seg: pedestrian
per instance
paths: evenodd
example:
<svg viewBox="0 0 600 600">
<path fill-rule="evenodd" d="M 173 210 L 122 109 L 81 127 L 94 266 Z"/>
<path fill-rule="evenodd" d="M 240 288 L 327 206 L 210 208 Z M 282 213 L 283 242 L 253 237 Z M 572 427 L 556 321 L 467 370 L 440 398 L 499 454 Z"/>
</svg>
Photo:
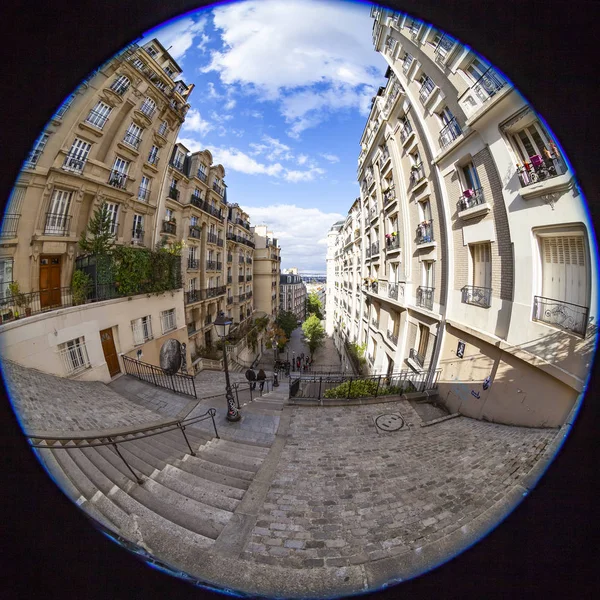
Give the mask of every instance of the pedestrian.
<svg viewBox="0 0 600 600">
<path fill-rule="evenodd" d="M 305 355 L 303 352 L 301 355 L 301 359 L 304 360 L 305 356 Z"/>
<path fill-rule="evenodd" d="M 296 366 L 298 371 L 300 370 L 300 366 L 301 360 L 299 357 L 297 360 Z"/>
<path fill-rule="evenodd" d="M 266 376 L 266 374 L 263 369 L 260 369 L 257 375 L 257 380 L 260 386 L 260 390 L 261 394 L 263 392 Z"/>
</svg>

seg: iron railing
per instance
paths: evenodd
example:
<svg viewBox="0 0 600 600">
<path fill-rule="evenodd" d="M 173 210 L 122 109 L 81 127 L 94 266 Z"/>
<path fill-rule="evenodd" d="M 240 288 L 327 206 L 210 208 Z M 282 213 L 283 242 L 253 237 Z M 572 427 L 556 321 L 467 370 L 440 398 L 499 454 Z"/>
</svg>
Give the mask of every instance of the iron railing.
<svg viewBox="0 0 600 600">
<path fill-rule="evenodd" d="M 379 254 L 379 240 L 371 245 L 371 257 L 373 257 Z"/>
<path fill-rule="evenodd" d="M 0 233 L 0 238 L 8 238 L 15 237 L 17 233 L 18 226 L 20 215 L 18 214 L 5 214 L 1 224 Z"/>
<path fill-rule="evenodd" d="M 68 215 L 60 213 L 47 213 L 44 231 L 44 235 L 68 236 L 70 231 L 71 215 Z"/>
<path fill-rule="evenodd" d="M 434 241 L 433 230 L 433 219 L 429 219 L 431 220 L 424 221 L 417 226 L 416 233 L 416 243 L 419 244 L 429 243 Z"/>
<path fill-rule="evenodd" d="M 500 91 L 508 83 L 500 74 L 497 70 L 490 66 L 473 85 L 472 88 L 474 92 L 483 103 Z"/>
<path fill-rule="evenodd" d="M 86 118 L 86 122 L 89 123 L 98 129 L 102 130 L 108 119 L 108 115 L 92 109 Z"/>
<path fill-rule="evenodd" d="M 425 308 L 431 310 L 433 309 L 433 304 L 434 292 L 435 288 L 420 286 L 416 290 L 416 302 L 417 306 Z"/>
<path fill-rule="evenodd" d="M 399 248 L 400 246 L 400 240 L 399 235 L 395 235 L 388 238 L 386 236 L 386 250 L 388 251 L 392 251 Z"/>
<path fill-rule="evenodd" d="M 138 200 L 140 200 L 146 202 L 148 201 L 150 191 L 148 188 L 140 187 L 138 191 Z"/>
<path fill-rule="evenodd" d="M 151 364 L 142 362 L 126 356 L 122 356 L 126 374 L 130 375 L 146 382 L 162 388 L 171 390 L 177 393 L 190 396 L 197 398 L 194 376 L 183 373 L 176 373 L 172 375 L 167 375 L 161 368 Z"/>
<path fill-rule="evenodd" d="M 197 174 L 198 178 L 202 181 L 206 183 L 207 181 L 207 174 L 199 169 L 198 168 Z"/>
<path fill-rule="evenodd" d="M 178 201 L 179 199 L 180 194 L 179 190 L 176 187 L 172 186 L 169 189 L 168 193 L 168 197 L 174 200 Z"/>
<path fill-rule="evenodd" d="M 167 234 L 176 235 L 176 223 L 168 221 L 163 221 L 162 228 L 162 232 Z"/>
<path fill-rule="evenodd" d="M 200 239 L 201 237 L 201 230 L 196 226 L 190 226 L 189 231 L 189 237 L 196 239 Z"/>
<path fill-rule="evenodd" d="M 589 307 L 578 305 L 561 300 L 538 296 L 534 296 L 533 317 L 534 320 L 543 322 L 577 334 L 584 337 L 586 333 L 588 321 Z"/>
<path fill-rule="evenodd" d="M 188 263 L 187 268 L 191 270 L 197 270 L 199 267 L 199 260 L 194 258 L 188 258 Z"/>
<path fill-rule="evenodd" d="M 405 370 L 390 374 L 379 374 L 366 377 L 333 373 L 327 374 L 300 374 L 290 377 L 289 399 L 322 399 L 327 398 L 339 400 L 349 400 L 357 398 L 376 398 L 386 396 L 399 396 L 405 393 L 418 392 L 437 388 L 440 371 L 435 371 L 428 385 L 427 381 L 429 373 L 424 371 Z"/>
<path fill-rule="evenodd" d="M 123 141 L 127 144 L 136 149 L 138 149 L 141 142 L 141 137 L 138 136 L 128 131 L 126 133 Z"/>
<path fill-rule="evenodd" d="M 425 360 L 425 356 L 423 354 L 419 354 L 418 350 L 411 348 L 409 352 L 409 358 L 415 362 L 418 366 L 422 368 L 424 364 Z"/>
<path fill-rule="evenodd" d="M 209 243 L 216 244 L 218 238 L 216 234 L 209 232 L 208 231 L 207 238 L 207 242 Z"/>
<path fill-rule="evenodd" d="M 411 185 L 414 185 L 425 177 L 424 167 L 422 162 L 421 162 L 411 168 L 410 177 L 410 181 Z"/>
<path fill-rule="evenodd" d="M 390 283 L 388 286 L 388 297 L 397 300 L 398 298 L 398 284 Z"/>
<path fill-rule="evenodd" d="M 440 148 L 444 148 L 456 139 L 462 134 L 462 130 L 455 116 L 441 129 L 439 139 Z"/>
<path fill-rule="evenodd" d="M 70 171 L 77 173 L 81 173 L 82 172 L 87 161 L 87 157 L 81 155 L 77 153 L 69 153 L 65 157 L 62 168 L 65 170 Z"/>
<path fill-rule="evenodd" d="M 109 176 L 109 181 L 108 179 L 108 184 L 119 189 L 125 189 L 127 181 L 127 174 L 117 170 L 112 170 Z"/>
<path fill-rule="evenodd" d="M 423 82 L 419 91 L 419 98 L 421 103 L 425 104 L 429 98 L 436 87 L 436 84 L 428 76 L 424 76 Z"/>
<path fill-rule="evenodd" d="M 194 206 L 207 213 L 223 221 L 223 216 L 221 210 L 216 208 L 212 206 L 207 202 L 196 195 L 192 194 L 190 198 L 190 203 Z"/>
<path fill-rule="evenodd" d="M 517 171 L 519 175 L 521 186 L 525 187 L 532 184 L 562 175 L 567 172 L 566 166 L 561 158 L 556 156 L 551 156 L 550 158 L 544 159 L 538 155 L 530 157 L 530 161 L 519 167 Z"/>
<path fill-rule="evenodd" d="M 386 337 L 395 345 L 399 344 L 398 343 L 398 335 L 394 334 L 394 333 L 387 330 L 386 333 Z"/>
<path fill-rule="evenodd" d="M 439 41 L 434 50 L 436 62 L 443 62 L 454 47 L 456 42 L 456 41 L 447 34 L 443 33 Z"/>
<path fill-rule="evenodd" d="M 185 304 L 191 304 L 200 301 L 204 299 L 203 295 L 201 294 L 201 290 L 194 289 L 185 292 Z"/>
<path fill-rule="evenodd" d="M 408 138 L 413 130 L 410 122 L 407 118 L 404 122 L 404 125 L 400 131 L 400 135 L 401 141 L 403 144 Z"/>
<path fill-rule="evenodd" d="M 491 303 L 491 297 L 492 289 L 478 286 L 464 286 L 462 289 L 462 303 L 471 304 L 486 308 L 490 307 Z"/>
<path fill-rule="evenodd" d="M 0 312 L 1 322 L 4 323 L 20 318 L 34 315 L 59 309 L 73 306 L 73 299 L 71 287 L 57 288 L 27 293 L 23 293 L 16 297 L 9 295 L 0 300 Z"/>
<path fill-rule="evenodd" d="M 461 197 L 458 202 L 458 212 L 463 211 L 485 203 L 485 199 L 482 187 L 481 188 L 466 190 Z"/>
</svg>

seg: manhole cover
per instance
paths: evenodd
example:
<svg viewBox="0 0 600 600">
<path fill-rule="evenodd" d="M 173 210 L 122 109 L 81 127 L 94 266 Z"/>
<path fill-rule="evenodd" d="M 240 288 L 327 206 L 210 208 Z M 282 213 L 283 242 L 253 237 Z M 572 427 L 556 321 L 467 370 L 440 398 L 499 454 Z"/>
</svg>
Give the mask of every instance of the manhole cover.
<svg viewBox="0 0 600 600">
<path fill-rule="evenodd" d="M 397 431 L 403 428 L 405 424 L 403 417 L 399 414 L 395 413 L 391 413 L 389 414 L 383 414 L 376 417 L 375 422 L 376 426 L 383 431 L 390 432 Z"/>
</svg>

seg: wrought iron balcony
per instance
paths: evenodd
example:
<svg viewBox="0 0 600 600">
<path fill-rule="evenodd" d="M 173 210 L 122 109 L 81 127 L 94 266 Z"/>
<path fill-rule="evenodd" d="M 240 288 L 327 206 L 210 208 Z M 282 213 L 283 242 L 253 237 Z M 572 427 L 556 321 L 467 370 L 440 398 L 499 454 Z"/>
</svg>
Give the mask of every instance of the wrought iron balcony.
<svg viewBox="0 0 600 600">
<path fill-rule="evenodd" d="M 472 89 L 477 96 L 483 103 L 500 91 L 507 83 L 505 79 L 493 67 L 489 67 L 472 86 Z"/>
<path fill-rule="evenodd" d="M 399 244 L 400 238 L 396 231 L 396 235 L 390 235 L 390 237 L 386 237 L 386 250 L 389 252 L 394 250 L 399 249 L 400 245 Z"/>
<path fill-rule="evenodd" d="M 140 111 L 150 119 L 152 119 L 156 112 L 156 107 L 152 104 L 144 102 L 140 108 Z"/>
<path fill-rule="evenodd" d="M 221 271 L 223 267 L 223 263 L 218 261 L 217 261 L 216 265 L 216 269 L 217 271 Z"/>
<path fill-rule="evenodd" d="M 378 215 L 378 213 L 377 206 L 372 206 L 369 211 L 369 216 L 370 220 L 371 220 L 375 219 Z"/>
<path fill-rule="evenodd" d="M 252 275 L 246 275 L 246 281 L 251 281 L 252 279 Z"/>
<path fill-rule="evenodd" d="M 138 228 L 134 228 L 132 231 L 132 244 L 136 245 L 140 245 L 140 246 L 144 244 L 144 237 L 145 231 L 142 229 Z"/>
<path fill-rule="evenodd" d="M 200 239 L 201 237 L 201 229 L 197 226 L 193 225 L 189 227 L 189 237 L 196 239 Z"/>
<path fill-rule="evenodd" d="M 423 368 L 425 360 L 425 356 L 420 354 L 419 354 L 417 350 L 413 348 L 411 348 L 409 352 L 409 358 L 415 362 L 419 367 Z"/>
<path fill-rule="evenodd" d="M 190 290 L 185 293 L 185 304 L 189 304 L 197 302 L 201 300 L 202 299 L 201 295 L 200 290 Z"/>
<path fill-rule="evenodd" d="M 76 153 L 68 153 L 65 158 L 62 169 L 76 173 L 80 173 L 83 171 L 87 158 L 81 156 Z"/>
<path fill-rule="evenodd" d="M 412 55 L 408 54 L 407 55 L 404 60 L 402 70 L 404 75 L 406 75 L 411 66 L 413 62 L 414 58 Z"/>
<path fill-rule="evenodd" d="M 233 256 L 230 254 L 228 254 L 227 257 L 227 262 L 229 263 L 233 262 Z"/>
<path fill-rule="evenodd" d="M 440 148 L 444 148 L 456 139 L 462 134 L 462 130 L 455 117 L 453 117 L 443 128 L 440 133 L 439 140 Z"/>
<path fill-rule="evenodd" d="M 129 81 L 119 81 L 119 79 L 118 79 L 114 81 L 110 87 L 110 89 L 119 95 L 123 95 L 125 92 L 129 87 Z"/>
<path fill-rule="evenodd" d="M 396 200 L 396 195 L 394 187 L 392 187 L 383 193 L 383 197 L 384 205 L 387 205 Z"/>
<path fill-rule="evenodd" d="M 178 201 L 179 199 L 180 193 L 178 189 L 174 186 L 170 186 L 168 193 L 168 197 L 174 200 Z"/>
<path fill-rule="evenodd" d="M 365 252 L 366 257 L 368 260 L 371 256 L 371 248 L 367 248 Z"/>
<path fill-rule="evenodd" d="M 130 146 L 137 150 L 138 149 L 141 142 L 141 137 L 138 136 L 130 132 L 126 132 L 125 136 L 123 141 Z"/>
<path fill-rule="evenodd" d="M 172 235 L 176 235 L 176 224 L 175 222 L 167 221 L 163 221 L 162 230 L 162 232 L 168 234 Z"/>
<path fill-rule="evenodd" d="M 207 213 L 218 218 L 222 221 L 223 217 L 220 210 L 212 206 L 196 194 L 192 194 L 190 199 L 190 203 L 194 206 Z"/>
<path fill-rule="evenodd" d="M 116 170 L 112 170 L 109 176 L 108 184 L 116 188 L 123 189 L 126 189 L 127 174 L 121 172 Z"/>
<path fill-rule="evenodd" d="M 217 237 L 217 246 L 219 247 L 223 247 L 224 243 L 223 239 L 221 237 Z"/>
<path fill-rule="evenodd" d="M 238 277 L 238 281 L 239 283 L 243 282 L 245 278 L 244 279 L 244 275 L 239 275 Z"/>
<path fill-rule="evenodd" d="M 410 177 L 410 181 L 411 185 L 414 185 L 425 177 L 424 167 L 422 162 L 418 164 L 411 167 Z"/>
<path fill-rule="evenodd" d="M 435 89 L 437 85 L 428 76 L 424 76 L 424 79 L 419 92 L 419 99 L 421 104 L 425 104 Z"/>
<path fill-rule="evenodd" d="M 142 187 L 140 186 L 139 190 L 138 191 L 138 200 L 145 202 L 148 202 L 149 198 L 150 191 L 148 188 Z"/>
<path fill-rule="evenodd" d="M 396 335 L 388 330 L 386 333 L 386 337 L 395 345 L 399 344 L 398 343 L 398 335 Z"/>
<path fill-rule="evenodd" d="M 485 203 L 485 200 L 482 188 L 478 188 L 474 190 L 466 190 L 458 201 L 457 206 L 459 212 L 466 210 Z"/>
<path fill-rule="evenodd" d="M 402 144 L 406 141 L 413 131 L 412 126 L 409 120 L 405 118 L 405 123 L 401 130 L 400 131 L 400 137 Z"/>
<path fill-rule="evenodd" d="M 184 161 L 182 160 L 177 160 L 173 159 L 171 163 L 170 163 L 172 167 L 176 169 L 176 170 L 183 171 L 184 165 Z"/>
<path fill-rule="evenodd" d="M 371 257 L 374 257 L 379 254 L 379 240 L 371 245 Z"/>
<path fill-rule="evenodd" d="M 233 296 L 228 296 L 227 299 L 227 304 L 228 306 L 233 304 L 234 301 Z"/>
<path fill-rule="evenodd" d="M 218 239 L 217 235 L 211 232 L 208 232 L 207 237 L 207 242 L 209 243 L 216 244 Z"/>
<path fill-rule="evenodd" d="M 212 189 L 217 192 L 220 196 L 223 196 L 224 192 L 223 188 L 219 186 L 216 182 L 213 182 Z"/>
<path fill-rule="evenodd" d="M 416 290 L 416 302 L 417 306 L 431 310 L 433 309 L 434 288 L 419 286 Z"/>
<path fill-rule="evenodd" d="M 60 213 L 47 213 L 44 231 L 44 235 L 67 236 L 69 235 L 70 229 L 71 215 L 67 215 Z"/>
<path fill-rule="evenodd" d="M 108 115 L 104 113 L 92 109 L 86 118 L 86 122 L 92 125 L 98 129 L 102 130 L 108 119 Z"/>
<path fill-rule="evenodd" d="M 147 161 L 150 165 L 154 166 L 158 165 L 159 157 L 158 153 L 153 153 L 151 152 L 148 157 Z"/>
<path fill-rule="evenodd" d="M 491 303 L 491 288 L 487 288 L 478 286 L 464 286 L 462 289 L 462 303 L 471 304 L 486 308 L 490 307 Z"/>
<path fill-rule="evenodd" d="M 433 230 L 433 219 L 430 219 L 419 224 L 416 229 L 417 245 L 422 244 L 429 243 L 434 241 Z"/>
<path fill-rule="evenodd" d="M 187 268 L 191 270 L 197 270 L 199 267 L 199 260 L 194 258 L 188 258 L 188 264 Z"/>
<path fill-rule="evenodd" d="M 388 286 L 388 297 L 397 300 L 398 298 L 398 284 L 392 283 L 391 282 Z"/>
<path fill-rule="evenodd" d="M 217 262 L 213 260 L 207 260 L 206 263 L 206 270 L 213 271 L 217 270 Z"/>
<path fill-rule="evenodd" d="M 549 157 L 543 158 L 539 155 L 530 157 L 530 161 L 519 167 L 517 171 L 519 175 L 521 186 L 523 187 L 562 175 L 566 173 L 567 169 L 563 159 L 558 156 L 557 153 L 549 153 Z"/>
<path fill-rule="evenodd" d="M 207 174 L 199 169 L 198 169 L 197 173 L 197 177 L 202 181 L 206 183 L 207 181 Z"/>
<path fill-rule="evenodd" d="M 578 305 L 561 300 L 538 296 L 534 296 L 533 317 L 534 320 L 546 323 L 585 337 L 588 321 L 589 307 Z"/>
<path fill-rule="evenodd" d="M 18 223 L 20 218 L 20 214 L 6 214 L 3 219 L 1 223 L 0 234 L 0 238 L 10 238 L 15 237 L 17 233 Z"/>
<path fill-rule="evenodd" d="M 439 41 L 434 50 L 436 62 L 444 62 L 446 58 L 453 48 L 456 42 L 454 39 L 447 34 L 444 33 L 441 37 Z"/>
<path fill-rule="evenodd" d="M 246 262 L 247 264 L 251 264 L 253 263 L 253 259 L 248 257 L 247 259 L 246 257 Z"/>
</svg>

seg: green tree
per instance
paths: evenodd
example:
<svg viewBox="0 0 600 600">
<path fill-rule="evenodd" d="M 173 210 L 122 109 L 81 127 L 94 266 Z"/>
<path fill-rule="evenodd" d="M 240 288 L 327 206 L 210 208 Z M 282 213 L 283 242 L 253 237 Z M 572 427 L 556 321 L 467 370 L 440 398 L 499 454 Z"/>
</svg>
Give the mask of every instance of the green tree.
<svg viewBox="0 0 600 600">
<path fill-rule="evenodd" d="M 296 329 L 298 320 L 295 314 L 289 311 L 282 311 L 278 316 L 276 320 L 277 325 L 284 331 L 287 338 L 290 339 L 292 332 Z"/>
<path fill-rule="evenodd" d="M 112 215 L 108 209 L 107 203 L 103 202 L 95 211 L 86 228 L 82 233 L 79 242 L 80 249 L 85 253 L 97 256 L 109 254 L 115 246 L 115 239 L 112 230 Z"/>
<path fill-rule="evenodd" d="M 316 314 L 312 314 L 302 325 L 302 329 L 311 354 L 313 354 L 317 349 L 323 345 L 326 335 L 325 330 L 321 323 L 321 319 Z"/>
<path fill-rule="evenodd" d="M 322 304 L 318 297 L 317 293 L 313 291 L 308 296 L 306 300 L 306 315 L 308 316 L 314 314 L 318 317 L 319 321 L 323 319 L 322 310 Z"/>
</svg>

